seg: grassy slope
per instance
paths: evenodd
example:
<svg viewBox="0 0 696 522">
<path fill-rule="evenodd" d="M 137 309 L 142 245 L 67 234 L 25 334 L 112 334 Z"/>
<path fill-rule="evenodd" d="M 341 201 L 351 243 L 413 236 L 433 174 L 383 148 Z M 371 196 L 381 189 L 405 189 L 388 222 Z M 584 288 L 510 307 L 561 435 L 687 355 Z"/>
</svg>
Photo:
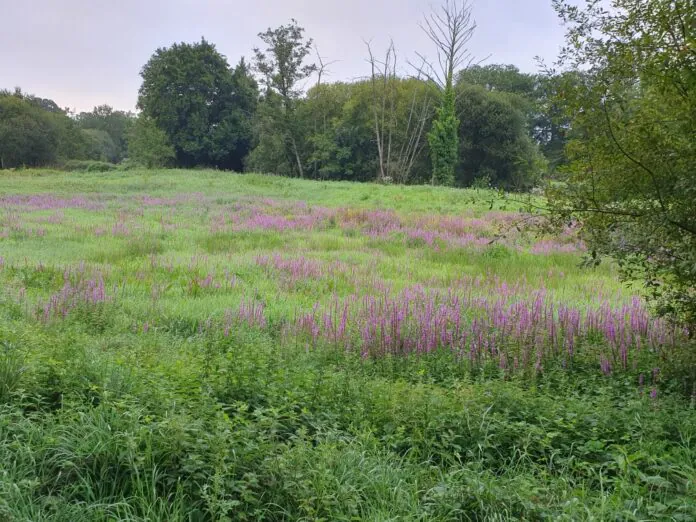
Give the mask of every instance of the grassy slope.
<svg viewBox="0 0 696 522">
<path fill-rule="evenodd" d="M 514 247 L 450 248 L 392 236 L 370 236 L 330 221 L 312 230 L 215 227 L 219 216 L 262 209 L 277 217 L 308 213 L 297 202 L 323 209 L 393 209 L 402 220 L 449 215 L 475 219 L 518 210 L 515 205 L 490 192 L 314 182 L 206 171 L 179 171 L 76 174 L 32 171 L 0 174 L 0 199 L 40 194 L 40 202 L 0 206 L 0 342 L 0 409 L 0 516 L 13 520 L 225 520 L 455 520 L 564 518 L 569 519 L 691 519 L 696 515 L 693 493 L 696 417 L 677 397 L 649 398 L 628 374 L 606 378 L 596 371 L 551 371 L 533 378 L 467 371 L 446 355 L 365 360 L 334 350 L 307 351 L 301 342 L 289 341 L 281 327 L 287 319 L 335 296 L 369 293 L 385 285 L 397 290 L 417 283 L 444 290 L 463 276 L 525 284 L 521 293 L 543 286 L 563 302 L 581 305 L 601 294 L 617 303 L 629 297 L 607 265 L 591 271 L 578 268 L 578 253 L 532 254 L 527 247 L 537 239 L 517 236 Z M 33 311 L 62 289 L 66 272 L 101 274 L 111 298 L 98 306 L 78 306 L 64 317 L 42 322 Z M 204 325 L 250 297 L 265 304 L 269 325 L 262 329 L 235 324 L 228 336 Z M 316 261 L 317 274 L 270 270 L 260 264 L 260 257 L 277 255 Z M 333 276 L 325 268 L 336 261 L 351 269 Z M 83 198 L 61 209 L 47 195 L 60 199 Z M 217 289 L 203 283 L 210 273 L 216 282 L 234 281 Z"/>
</svg>

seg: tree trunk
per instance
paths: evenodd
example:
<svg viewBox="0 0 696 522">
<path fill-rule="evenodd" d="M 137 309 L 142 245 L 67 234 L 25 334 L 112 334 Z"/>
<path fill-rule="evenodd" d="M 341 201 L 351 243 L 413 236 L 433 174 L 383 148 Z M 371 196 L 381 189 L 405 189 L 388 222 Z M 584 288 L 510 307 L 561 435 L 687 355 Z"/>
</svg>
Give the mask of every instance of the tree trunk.
<svg viewBox="0 0 696 522">
<path fill-rule="evenodd" d="M 304 178 L 304 172 L 302 164 L 297 147 L 297 145 L 294 137 L 292 135 L 291 138 L 291 142 L 293 147 L 293 151 L 297 165 L 300 178 Z"/>
</svg>

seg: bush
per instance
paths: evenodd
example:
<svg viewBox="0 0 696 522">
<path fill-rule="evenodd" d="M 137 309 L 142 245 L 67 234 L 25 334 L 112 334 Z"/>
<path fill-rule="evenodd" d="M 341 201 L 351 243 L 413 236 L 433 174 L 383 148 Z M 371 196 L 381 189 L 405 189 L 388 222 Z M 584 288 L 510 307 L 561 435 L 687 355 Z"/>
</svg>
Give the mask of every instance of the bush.
<svg viewBox="0 0 696 522">
<path fill-rule="evenodd" d="M 63 167 L 64 170 L 70 172 L 109 172 L 117 169 L 116 165 L 109 163 L 100 161 L 88 160 L 70 160 L 65 163 Z"/>
<path fill-rule="evenodd" d="M 124 160 L 119 163 L 117 167 L 119 171 L 130 171 L 144 168 L 139 163 L 129 158 L 125 158 Z"/>
</svg>

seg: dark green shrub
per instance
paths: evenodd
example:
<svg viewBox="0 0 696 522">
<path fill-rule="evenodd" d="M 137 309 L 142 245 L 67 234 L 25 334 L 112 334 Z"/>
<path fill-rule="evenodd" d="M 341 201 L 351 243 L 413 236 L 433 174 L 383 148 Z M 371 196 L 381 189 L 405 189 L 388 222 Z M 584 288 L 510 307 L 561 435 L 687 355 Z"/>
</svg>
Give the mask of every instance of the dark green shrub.
<svg viewBox="0 0 696 522">
<path fill-rule="evenodd" d="M 107 172 L 116 170 L 117 166 L 113 164 L 105 162 L 92 160 L 71 160 L 64 163 L 63 169 L 70 172 Z"/>
</svg>

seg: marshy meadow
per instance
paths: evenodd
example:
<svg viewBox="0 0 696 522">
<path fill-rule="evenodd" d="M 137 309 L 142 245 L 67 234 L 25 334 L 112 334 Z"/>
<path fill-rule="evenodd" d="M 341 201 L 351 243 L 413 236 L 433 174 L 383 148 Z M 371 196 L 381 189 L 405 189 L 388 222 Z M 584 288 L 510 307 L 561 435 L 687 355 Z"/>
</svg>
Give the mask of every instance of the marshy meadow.
<svg viewBox="0 0 696 522">
<path fill-rule="evenodd" d="M 301 0 L 121 2 L 9 1 L 0 2 L 0 439 L 0 522 L 472 522 L 535 521 L 691 522 L 696 514 L 696 0 L 434 0 Z"/>
<path fill-rule="evenodd" d="M 696 516 L 693 490 L 696 413 L 682 397 L 684 331 L 651 314 L 641 298 L 620 282 L 610 262 L 589 270 L 579 265 L 585 247 L 572 228 L 554 236 L 531 232 L 521 225 L 535 219 L 521 202 L 493 191 L 308 181 L 207 171 L 129 171 L 101 174 L 30 170 L 4 174 L 0 211 L 0 338 L 0 462 L 0 515 L 9 520 L 413 520 L 663 519 L 688 520 Z"/>
</svg>

